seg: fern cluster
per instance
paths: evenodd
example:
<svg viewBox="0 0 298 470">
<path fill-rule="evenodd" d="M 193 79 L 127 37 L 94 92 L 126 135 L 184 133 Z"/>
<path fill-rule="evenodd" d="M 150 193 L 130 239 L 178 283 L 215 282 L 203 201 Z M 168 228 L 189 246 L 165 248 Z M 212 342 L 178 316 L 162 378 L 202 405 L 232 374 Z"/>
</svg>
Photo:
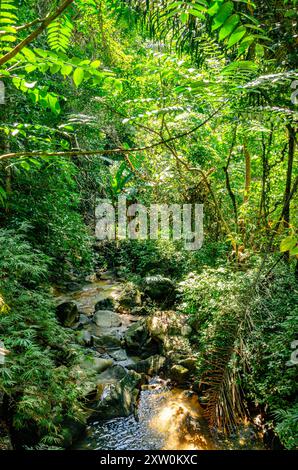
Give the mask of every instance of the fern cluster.
<svg viewBox="0 0 298 470">
<path fill-rule="evenodd" d="M 73 29 L 73 24 L 69 16 L 70 15 L 65 14 L 57 19 L 57 20 L 51 23 L 48 28 L 48 42 L 50 47 L 53 51 L 60 52 L 66 52 L 68 48 L 70 42 Z"/>
</svg>

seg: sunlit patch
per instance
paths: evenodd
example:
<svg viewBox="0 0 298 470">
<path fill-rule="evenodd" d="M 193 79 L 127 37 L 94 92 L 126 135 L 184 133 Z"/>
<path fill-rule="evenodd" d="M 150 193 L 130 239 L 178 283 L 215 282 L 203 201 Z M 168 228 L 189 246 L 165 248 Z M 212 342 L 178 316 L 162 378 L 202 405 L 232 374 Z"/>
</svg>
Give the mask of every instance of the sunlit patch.
<svg viewBox="0 0 298 470">
<path fill-rule="evenodd" d="M 187 397 L 181 390 L 171 390 L 170 394 L 163 392 L 164 404 L 160 409 L 157 415 L 152 418 L 149 426 L 158 432 L 167 435 L 163 450 L 200 450 L 214 448 L 208 437 L 208 431 L 207 426 L 203 421 L 201 409 L 196 396 Z"/>
</svg>

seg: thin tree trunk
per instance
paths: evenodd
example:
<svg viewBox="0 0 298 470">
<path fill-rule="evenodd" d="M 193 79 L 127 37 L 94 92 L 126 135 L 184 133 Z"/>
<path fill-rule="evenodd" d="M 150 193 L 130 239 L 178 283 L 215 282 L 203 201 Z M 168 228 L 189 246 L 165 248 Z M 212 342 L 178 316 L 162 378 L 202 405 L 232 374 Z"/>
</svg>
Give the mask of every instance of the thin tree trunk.
<svg viewBox="0 0 298 470">
<path fill-rule="evenodd" d="M 286 183 L 284 197 L 284 209 L 283 211 L 284 215 L 283 220 L 284 218 L 284 225 L 287 229 L 290 225 L 290 202 L 289 198 L 291 191 L 292 181 L 293 167 L 295 148 L 295 136 L 296 130 L 289 124 L 287 127 L 289 134 L 288 160 Z"/>
<path fill-rule="evenodd" d="M 245 186 L 244 199 L 244 203 L 247 203 L 249 199 L 250 190 L 251 184 L 251 157 L 246 144 L 244 144 L 244 148 L 245 164 Z"/>
<path fill-rule="evenodd" d="M 294 128 L 289 124 L 287 127 L 289 133 L 288 148 L 288 163 L 287 168 L 286 183 L 284 197 L 283 219 L 283 223 L 285 228 L 290 228 L 290 198 L 292 183 L 293 165 L 295 150 L 295 132 Z M 286 260 L 290 260 L 290 256 L 288 250 L 284 255 Z"/>
</svg>

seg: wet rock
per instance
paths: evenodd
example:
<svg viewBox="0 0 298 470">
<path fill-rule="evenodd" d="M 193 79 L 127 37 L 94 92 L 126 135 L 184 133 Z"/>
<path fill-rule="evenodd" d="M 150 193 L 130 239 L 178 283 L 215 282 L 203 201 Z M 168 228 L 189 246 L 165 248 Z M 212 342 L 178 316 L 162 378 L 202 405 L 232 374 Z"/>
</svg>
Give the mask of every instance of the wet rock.
<svg viewBox="0 0 298 470">
<path fill-rule="evenodd" d="M 148 307 L 147 309 L 146 305 L 141 305 L 143 306 L 138 306 L 131 309 L 130 313 L 133 315 L 142 316 L 148 315 Z"/>
<path fill-rule="evenodd" d="M 96 377 L 96 383 L 99 384 L 106 384 L 118 382 L 126 376 L 128 372 L 125 368 L 119 365 L 114 365 L 114 366 L 107 369 Z"/>
<path fill-rule="evenodd" d="M 94 347 L 104 349 L 108 349 L 112 348 L 113 349 L 121 347 L 122 342 L 120 337 L 112 334 L 104 334 L 100 336 L 92 336 L 92 339 Z"/>
<path fill-rule="evenodd" d="M 63 427 L 61 433 L 63 437 L 63 441 L 62 446 L 64 448 L 68 448 L 70 447 L 85 433 L 86 429 L 86 423 L 82 422 L 79 421 L 72 418 L 67 418 L 64 420 Z"/>
<path fill-rule="evenodd" d="M 184 367 L 180 365 L 173 365 L 170 370 L 170 378 L 179 384 L 184 384 L 188 382 L 190 378 L 190 374 L 189 370 Z"/>
<path fill-rule="evenodd" d="M 113 365 L 114 361 L 112 359 L 108 359 L 96 357 L 93 357 L 89 358 L 85 358 L 80 364 L 80 368 L 85 369 L 92 370 L 97 373 L 101 373 L 102 372 Z"/>
<path fill-rule="evenodd" d="M 144 293 L 151 299 L 157 302 L 164 303 L 162 304 L 170 305 L 174 303 L 176 298 L 176 291 L 174 282 L 170 279 L 157 274 L 156 276 L 150 276 L 145 278 L 144 283 Z"/>
<path fill-rule="evenodd" d="M 142 303 L 142 298 L 141 293 L 137 287 L 132 283 L 127 283 L 120 295 L 118 299 L 119 306 L 119 310 L 122 311 L 123 309 L 127 309 L 129 310 L 135 307 L 140 307 Z"/>
<path fill-rule="evenodd" d="M 93 322 L 95 322 L 98 327 L 103 328 L 111 328 L 116 327 L 121 325 L 121 320 L 118 314 L 112 311 L 106 310 L 100 310 L 96 311 L 93 318 Z"/>
<path fill-rule="evenodd" d="M 138 363 L 127 365 L 127 369 L 136 371 L 136 372 L 149 375 L 154 375 L 159 373 L 164 367 L 166 362 L 166 358 L 157 354 L 146 359 L 136 362 Z"/>
<path fill-rule="evenodd" d="M 139 388 L 141 381 L 141 376 L 134 371 L 129 371 L 125 377 L 118 383 L 112 383 L 104 387 L 100 400 L 96 403 L 94 409 L 96 418 L 109 419 L 122 416 L 126 417 L 135 412 L 139 392 Z"/>
<path fill-rule="evenodd" d="M 96 275 L 98 279 L 105 280 L 110 280 L 114 278 L 114 273 L 111 269 L 110 271 L 107 271 L 103 272 L 97 271 Z"/>
<path fill-rule="evenodd" d="M 79 330 L 83 328 L 90 323 L 90 318 L 84 314 L 81 313 L 79 316 L 79 320 L 78 321 L 73 327 L 73 329 L 77 329 Z"/>
<path fill-rule="evenodd" d="M 68 301 L 70 302 L 66 302 L 62 303 L 56 307 L 56 315 L 61 325 L 67 327 L 71 327 L 75 325 L 78 321 L 79 319 L 79 313 L 78 308 L 76 303 L 72 301 Z"/>
<path fill-rule="evenodd" d="M 79 324 L 81 325 L 85 325 L 89 323 L 90 322 L 90 318 L 89 318 L 84 314 L 80 314 L 79 319 Z"/>
<path fill-rule="evenodd" d="M 159 353 L 159 346 L 157 342 L 151 337 L 147 327 L 147 323 L 145 319 L 143 319 L 131 325 L 126 331 L 124 335 L 124 338 L 127 350 L 141 357 L 148 357 L 154 353 Z"/>
<path fill-rule="evenodd" d="M 77 341 L 80 345 L 88 347 L 92 346 L 93 343 L 92 338 L 92 337 L 89 331 L 85 330 L 81 330 L 83 331 L 79 331 L 77 335 Z"/>
<path fill-rule="evenodd" d="M 108 298 L 98 301 L 95 305 L 95 311 L 100 310 L 113 310 L 115 306 L 115 301 L 114 303 L 113 299 Z"/>
<path fill-rule="evenodd" d="M 194 372 L 196 369 L 196 365 L 197 359 L 194 357 L 188 357 L 179 361 L 179 365 L 183 366 L 184 367 L 190 371 Z"/>
<path fill-rule="evenodd" d="M 119 361 L 123 361 L 127 360 L 127 354 L 125 350 L 123 349 L 119 349 L 111 352 L 109 352 L 109 354 L 114 360 Z"/>
</svg>

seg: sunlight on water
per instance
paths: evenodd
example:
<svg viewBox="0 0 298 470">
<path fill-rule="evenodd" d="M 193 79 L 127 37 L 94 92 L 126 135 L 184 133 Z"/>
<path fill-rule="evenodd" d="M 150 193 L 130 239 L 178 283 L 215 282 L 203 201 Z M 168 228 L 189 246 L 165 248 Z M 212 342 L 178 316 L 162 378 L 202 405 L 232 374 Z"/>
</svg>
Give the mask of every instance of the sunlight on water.
<svg viewBox="0 0 298 470">
<path fill-rule="evenodd" d="M 176 389 L 166 390 L 161 390 L 164 400 L 164 404 L 153 417 L 150 422 L 150 427 L 164 434 L 166 438 L 162 449 L 169 450 L 173 449 L 180 450 L 194 450 L 213 449 L 214 445 L 209 434 L 208 428 L 202 416 L 202 410 L 195 395 Z"/>
<path fill-rule="evenodd" d="M 187 450 L 210 449 L 215 448 L 210 438 L 208 428 L 201 415 L 201 410 L 196 398 L 192 396 L 188 397 L 184 391 L 168 388 L 165 382 L 158 379 L 153 379 L 148 386 L 144 386 L 140 397 L 137 421 L 133 416 L 125 418 L 117 418 L 105 421 L 95 421 L 89 427 L 87 436 L 74 447 L 80 449 L 87 449 L 122 450 L 126 449 L 135 450 L 153 450 L 168 449 Z"/>
</svg>

